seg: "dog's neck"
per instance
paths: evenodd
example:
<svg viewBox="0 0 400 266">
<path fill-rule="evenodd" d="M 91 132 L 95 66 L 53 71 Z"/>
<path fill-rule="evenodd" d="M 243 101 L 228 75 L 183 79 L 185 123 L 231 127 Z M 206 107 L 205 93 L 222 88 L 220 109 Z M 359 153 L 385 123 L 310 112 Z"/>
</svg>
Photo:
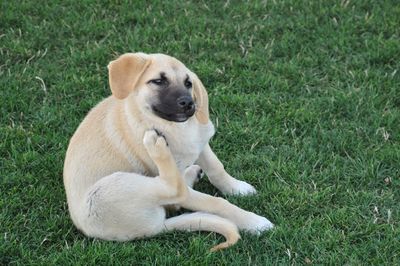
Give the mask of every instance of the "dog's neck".
<svg viewBox="0 0 400 266">
<path fill-rule="evenodd" d="M 215 132 L 214 127 L 211 121 L 206 124 L 200 123 L 194 115 L 185 122 L 173 122 L 165 120 L 156 116 L 149 111 L 140 109 L 141 104 L 136 103 L 134 99 L 128 99 L 120 102 L 123 112 L 126 125 L 128 125 L 125 130 L 129 130 L 126 135 L 137 136 L 138 139 L 132 140 L 138 145 L 142 145 L 142 140 L 139 136 L 144 136 L 145 130 L 155 129 L 164 134 L 179 167 L 182 170 L 195 162 L 203 149 Z M 153 167 L 150 165 L 150 172 L 152 172 Z M 138 157 L 144 156 L 139 154 Z M 135 130 L 135 134 L 131 133 Z"/>
</svg>

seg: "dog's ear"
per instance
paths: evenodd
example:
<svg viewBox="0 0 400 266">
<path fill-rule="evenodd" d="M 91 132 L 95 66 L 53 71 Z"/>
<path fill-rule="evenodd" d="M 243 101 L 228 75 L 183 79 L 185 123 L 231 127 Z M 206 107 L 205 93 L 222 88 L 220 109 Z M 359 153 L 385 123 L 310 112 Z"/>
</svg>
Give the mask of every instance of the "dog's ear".
<svg viewBox="0 0 400 266">
<path fill-rule="evenodd" d="M 195 115 L 199 122 L 203 124 L 207 124 L 209 120 L 208 94 L 204 86 L 200 80 L 197 76 L 197 75 L 193 74 L 193 96 L 196 106 L 196 110 Z"/>
<path fill-rule="evenodd" d="M 135 87 L 140 78 L 150 64 L 151 60 L 150 60 L 149 56 L 143 53 L 126 53 L 121 56 L 117 59 L 110 62 L 108 66 L 109 74 L 109 82 L 112 93 L 116 98 L 121 99 L 126 98 L 129 94 Z"/>
</svg>

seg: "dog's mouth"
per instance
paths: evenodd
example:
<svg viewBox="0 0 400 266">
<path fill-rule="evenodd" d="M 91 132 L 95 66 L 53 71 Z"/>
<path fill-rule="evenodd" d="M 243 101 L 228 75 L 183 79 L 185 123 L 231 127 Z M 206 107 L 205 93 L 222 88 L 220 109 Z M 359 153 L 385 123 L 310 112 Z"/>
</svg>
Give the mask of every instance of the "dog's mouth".
<svg viewBox="0 0 400 266">
<path fill-rule="evenodd" d="M 166 120 L 176 122 L 184 122 L 194 115 L 195 111 L 194 107 L 192 110 L 185 112 L 176 112 L 172 113 L 166 112 L 161 110 L 155 106 L 152 106 L 153 113 L 159 117 Z"/>
</svg>

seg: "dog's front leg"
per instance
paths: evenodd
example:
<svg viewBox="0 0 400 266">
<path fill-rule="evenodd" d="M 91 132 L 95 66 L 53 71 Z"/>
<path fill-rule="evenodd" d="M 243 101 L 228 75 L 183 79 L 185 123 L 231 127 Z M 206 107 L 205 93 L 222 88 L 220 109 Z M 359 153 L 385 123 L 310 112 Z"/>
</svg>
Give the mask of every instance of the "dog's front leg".
<svg viewBox="0 0 400 266">
<path fill-rule="evenodd" d="M 252 194 L 256 192 L 255 188 L 251 185 L 243 181 L 238 180 L 229 175 L 225 170 L 223 165 L 214 153 L 208 144 L 207 144 L 205 148 L 200 155 L 196 163 L 204 170 L 212 184 L 219 189 L 222 193 L 227 194 L 240 195 Z"/>
</svg>

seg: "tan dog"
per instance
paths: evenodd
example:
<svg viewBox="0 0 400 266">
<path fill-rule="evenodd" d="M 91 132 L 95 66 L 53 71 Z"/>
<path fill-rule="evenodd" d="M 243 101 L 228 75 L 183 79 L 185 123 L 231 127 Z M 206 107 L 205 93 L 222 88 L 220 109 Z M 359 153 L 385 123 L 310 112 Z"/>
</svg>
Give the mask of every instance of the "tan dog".
<svg viewBox="0 0 400 266">
<path fill-rule="evenodd" d="M 229 175 L 207 143 L 214 133 L 214 128 L 209 118 L 207 93 L 197 76 L 176 59 L 162 54 L 128 53 L 109 63 L 109 79 L 113 96 L 108 97 L 91 110 L 79 127 L 70 141 L 64 165 L 64 181 L 70 213 L 74 224 L 88 236 L 109 240 L 124 241 L 158 234 L 163 231 L 176 230 L 201 230 L 217 232 L 225 236 L 226 242 L 217 245 L 212 250 L 225 248 L 237 242 L 240 237 L 237 228 L 256 233 L 272 228 L 273 224 L 265 218 L 241 209 L 225 200 L 196 191 L 191 188 L 204 169 L 211 183 L 225 194 L 247 194 L 256 192 L 252 186 Z M 178 205 L 197 212 L 181 215 L 166 220 L 165 205 Z"/>
</svg>

